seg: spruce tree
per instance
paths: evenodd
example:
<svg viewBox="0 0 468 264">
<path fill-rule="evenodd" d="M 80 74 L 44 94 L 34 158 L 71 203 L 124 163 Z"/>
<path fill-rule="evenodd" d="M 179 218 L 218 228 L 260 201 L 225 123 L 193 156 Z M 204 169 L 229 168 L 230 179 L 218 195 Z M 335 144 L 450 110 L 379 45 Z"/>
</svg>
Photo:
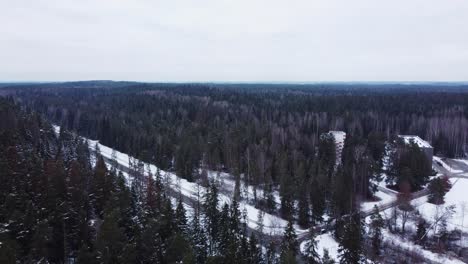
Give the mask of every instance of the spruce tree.
<svg viewBox="0 0 468 264">
<path fill-rule="evenodd" d="M 339 251 L 340 263 L 351 264 L 362 263 L 363 259 L 363 244 L 362 246 L 363 238 L 363 225 L 361 217 L 359 213 L 355 213 L 350 216 L 345 221 L 344 231 L 342 239 L 340 240 Z"/>
<path fill-rule="evenodd" d="M 208 246 L 206 242 L 207 238 L 204 230 L 200 223 L 199 217 L 197 213 L 195 213 L 191 223 L 192 230 L 191 231 L 191 236 L 192 234 L 191 241 L 193 247 L 195 258 L 197 264 L 202 264 L 206 263 Z"/>
<path fill-rule="evenodd" d="M 219 200 L 218 193 L 218 189 L 215 182 L 212 181 L 209 186 L 207 191 L 205 195 L 203 204 L 205 216 L 205 226 L 209 236 L 209 248 L 211 255 L 214 252 L 218 238 L 218 225 L 219 217 L 218 204 Z"/>
<path fill-rule="evenodd" d="M 127 240 L 123 230 L 119 227 L 118 223 L 118 219 L 119 211 L 115 209 L 108 208 L 105 213 L 104 220 L 97 235 L 96 246 L 96 250 L 99 258 L 102 263 L 121 263 L 121 255 L 127 243 Z"/>
<path fill-rule="evenodd" d="M 438 205 L 443 204 L 445 201 L 445 194 L 450 190 L 451 186 L 450 180 L 446 177 L 437 177 L 435 178 L 429 182 L 429 187 L 428 185 L 429 193 L 428 202 Z"/>
<path fill-rule="evenodd" d="M 273 264 L 277 263 L 276 250 L 276 246 L 274 242 L 275 241 L 270 241 L 268 244 L 266 251 L 265 260 L 266 264 Z"/>
<path fill-rule="evenodd" d="M 108 174 L 107 167 L 102 156 L 98 154 L 96 165 L 94 169 L 93 181 L 92 184 L 92 191 L 93 199 L 98 216 L 102 218 L 103 216 L 103 211 L 106 203 L 109 197 L 112 186 L 111 180 Z"/>
<path fill-rule="evenodd" d="M 298 253 L 298 247 L 297 236 L 293 225 L 292 220 L 289 220 L 284 232 L 282 240 L 281 247 L 280 258 L 282 263 L 295 263 L 296 254 Z"/>
<path fill-rule="evenodd" d="M 331 257 L 329 254 L 329 251 L 327 249 L 323 249 L 323 255 L 321 261 L 322 264 L 335 264 L 335 262 Z"/>
<path fill-rule="evenodd" d="M 254 264 L 257 263 L 262 263 L 263 260 L 261 248 L 259 242 L 256 238 L 254 234 L 253 233 L 250 235 L 249 242 L 249 258 L 248 263 Z"/>
<path fill-rule="evenodd" d="M 323 215 L 325 211 L 326 206 L 325 205 L 325 193 L 322 188 L 317 179 L 314 177 L 311 182 L 310 195 L 310 199 L 312 207 L 312 220 L 314 224 L 315 224 L 319 223 L 323 221 Z"/>
<path fill-rule="evenodd" d="M 225 203 L 221 210 L 219 222 L 219 230 L 218 249 L 221 254 L 225 253 L 227 251 L 232 239 L 233 239 L 233 235 L 231 233 L 230 226 L 229 205 Z"/>
<path fill-rule="evenodd" d="M 371 221 L 370 226 L 370 234 L 372 250 L 372 254 L 376 257 L 380 256 L 380 251 L 381 251 L 383 235 L 382 234 L 382 229 L 384 226 L 384 221 L 378 210 L 377 206 L 375 204 L 372 215 L 370 217 Z"/>
<path fill-rule="evenodd" d="M 187 234 L 187 220 L 186 213 L 182 200 L 182 198 L 179 198 L 178 201 L 175 213 L 175 218 L 176 224 L 178 231 L 182 233 L 183 234 Z"/>
<path fill-rule="evenodd" d="M 309 236 L 307 241 L 305 245 L 304 257 L 304 261 L 309 264 L 319 264 L 320 262 L 320 257 L 317 251 L 317 247 L 316 234 L 314 229 L 313 227 L 309 229 Z"/>
<path fill-rule="evenodd" d="M 426 221 L 422 218 L 418 221 L 415 237 L 415 243 L 416 243 L 425 247 L 426 242 L 427 238 L 427 225 Z"/>
</svg>

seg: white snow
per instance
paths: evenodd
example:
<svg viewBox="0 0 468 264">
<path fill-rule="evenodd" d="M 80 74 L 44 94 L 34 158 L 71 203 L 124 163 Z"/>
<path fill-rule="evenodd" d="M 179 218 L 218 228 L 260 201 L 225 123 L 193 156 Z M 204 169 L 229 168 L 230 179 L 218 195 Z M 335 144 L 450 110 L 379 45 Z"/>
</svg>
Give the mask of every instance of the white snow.
<svg viewBox="0 0 468 264">
<path fill-rule="evenodd" d="M 400 135 L 399 137 L 403 139 L 405 143 L 405 144 L 409 144 L 412 142 L 416 143 L 418 147 L 423 148 L 432 148 L 432 146 L 426 141 L 422 139 L 418 136 L 412 135 Z"/>
<path fill-rule="evenodd" d="M 468 164 L 468 160 L 464 159 L 456 159 L 457 161 L 465 163 L 467 166 Z"/>
<path fill-rule="evenodd" d="M 52 125 L 53 128 L 55 133 L 56 133 L 57 137 L 60 133 L 60 126 Z"/>
<path fill-rule="evenodd" d="M 387 242 L 403 248 L 409 251 L 414 251 L 418 253 L 426 258 L 439 263 L 450 264 L 458 264 L 465 263 L 460 260 L 450 258 L 446 255 L 440 255 L 424 249 L 420 246 L 415 244 L 411 241 L 406 240 L 383 229 L 383 236 L 385 241 Z"/>
<path fill-rule="evenodd" d="M 375 205 L 379 206 L 390 203 L 396 199 L 396 195 L 392 195 L 388 193 L 386 193 L 380 190 L 378 190 L 374 195 L 379 199 L 381 199 L 379 201 L 371 202 L 365 202 L 361 203 L 361 210 L 365 212 L 372 211 Z"/>
<path fill-rule="evenodd" d="M 344 143 L 346 137 L 346 133 L 342 131 L 331 131 L 329 132 L 332 136 L 333 135 L 335 142 L 337 145 L 341 144 L 345 144 Z"/>
<path fill-rule="evenodd" d="M 202 197 L 206 190 L 206 189 L 198 184 L 179 177 L 173 173 L 161 170 L 158 170 L 165 184 L 174 190 L 179 191 L 185 196 L 197 199 L 198 194 Z M 87 140 L 90 149 L 94 150 L 95 146 L 98 146 L 102 156 L 112 160 L 113 152 L 117 163 L 125 167 L 130 167 L 129 160 L 132 159 L 134 163 L 139 163 L 137 159 L 99 143 L 99 141 L 82 138 Z M 264 218 L 264 233 L 270 235 L 278 235 L 283 233 L 285 228 L 287 225 L 287 221 L 275 215 L 264 213 L 263 220 Z M 254 229 L 258 227 L 257 218 L 260 210 L 245 202 L 241 201 L 239 205 L 240 212 L 246 212 L 247 224 L 249 227 Z M 227 195 L 219 193 L 220 206 L 225 203 L 231 204 L 231 197 Z M 153 176 L 157 173 L 158 169 L 155 165 L 146 163 L 144 163 L 145 173 L 148 168 Z M 308 231 L 307 229 L 303 229 L 296 225 L 294 225 L 297 235 Z M 127 181 L 131 184 L 132 178 L 127 173 L 123 173 Z M 60 131 L 60 126 L 54 126 L 55 131 Z M 227 176 L 223 178 L 227 183 L 232 185 L 232 183 L 226 180 Z"/>
<path fill-rule="evenodd" d="M 462 170 L 458 170 L 454 169 L 442 160 L 440 157 L 435 156 L 432 158 L 438 162 L 438 163 L 442 164 L 442 168 L 443 167 L 447 170 L 452 173 L 459 173 L 463 172 Z"/>
<path fill-rule="evenodd" d="M 329 252 L 330 257 L 336 261 L 338 261 L 339 256 L 339 252 L 338 251 L 339 245 L 338 243 L 329 232 L 324 234 L 319 235 L 316 237 L 317 245 L 317 251 L 321 258 L 322 256 L 323 258 L 323 253 L 324 249 L 328 250 Z M 300 246 L 301 253 L 305 251 L 305 247 L 308 241 L 309 240 L 303 241 Z"/>
<path fill-rule="evenodd" d="M 227 173 L 208 170 L 207 172 L 209 178 L 220 182 L 222 188 L 232 193 L 235 189 L 235 178 L 231 174 Z M 241 180 L 240 183 L 241 187 L 240 187 L 242 198 L 243 199 L 247 200 L 250 204 L 254 204 L 255 195 L 254 194 L 254 186 L 246 184 L 244 180 Z M 280 197 L 279 192 L 275 190 L 272 192 L 273 198 L 276 204 L 280 204 Z M 257 187 L 256 192 L 257 199 L 262 199 L 264 196 L 263 188 Z M 241 175 L 242 179 L 245 175 Z"/>
<path fill-rule="evenodd" d="M 434 221 L 435 217 L 439 216 L 446 212 L 446 208 L 453 206 L 455 210 L 454 214 L 448 218 L 447 223 L 447 229 L 449 230 L 458 229 L 468 233 L 468 197 L 467 193 L 468 187 L 468 179 L 457 178 L 459 179 L 452 178 L 450 180 L 452 184 L 452 187 L 445 197 L 445 204 L 441 205 L 436 205 L 428 203 L 423 203 L 418 206 L 417 209 L 421 215 L 430 223 Z M 425 197 L 421 198 L 422 199 L 428 199 Z M 466 222 L 464 218 L 467 218 Z"/>
</svg>

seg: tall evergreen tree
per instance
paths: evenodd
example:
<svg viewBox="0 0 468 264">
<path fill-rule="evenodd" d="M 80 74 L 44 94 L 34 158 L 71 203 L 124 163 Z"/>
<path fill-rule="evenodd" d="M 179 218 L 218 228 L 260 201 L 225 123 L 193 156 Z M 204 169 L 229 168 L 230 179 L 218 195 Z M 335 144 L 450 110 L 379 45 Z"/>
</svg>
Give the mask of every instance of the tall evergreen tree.
<svg viewBox="0 0 468 264">
<path fill-rule="evenodd" d="M 218 234 L 219 226 L 218 228 L 219 219 L 218 202 L 219 204 L 218 189 L 216 184 L 213 180 L 209 185 L 208 190 L 205 195 L 203 204 L 205 215 L 205 225 L 208 233 L 209 239 L 209 246 L 210 254 L 213 254 L 218 240 Z"/>
<path fill-rule="evenodd" d="M 203 228 L 200 224 L 200 221 L 197 213 L 195 213 L 191 223 L 192 230 L 191 231 L 192 236 L 191 238 L 191 242 L 193 246 L 196 263 L 201 264 L 205 263 L 207 258 L 208 245 L 206 244 L 207 238 L 205 232 Z"/>
<path fill-rule="evenodd" d="M 370 231 L 371 244 L 372 248 L 372 255 L 376 257 L 380 256 L 382 244 L 383 235 L 382 234 L 382 229 L 384 226 L 384 221 L 378 210 L 377 206 L 374 206 L 373 212 L 371 216 L 370 215 L 371 222 L 369 227 Z"/>
<path fill-rule="evenodd" d="M 175 218 L 176 224 L 178 231 L 182 233 L 182 234 L 186 234 L 188 233 L 187 224 L 187 220 L 186 213 L 182 200 L 182 198 L 179 198 L 177 203 L 177 207 L 175 213 Z"/>
<path fill-rule="evenodd" d="M 345 221 L 344 231 L 342 239 L 340 241 L 339 250 L 340 263 L 351 264 L 362 263 L 363 261 L 363 225 L 361 217 L 359 213 L 355 213 L 350 216 Z"/>
<path fill-rule="evenodd" d="M 104 221 L 100 228 L 99 232 L 97 236 L 96 245 L 97 254 L 100 262 L 105 263 L 123 263 L 121 259 L 122 253 L 127 243 L 127 240 L 125 235 L 123 229 L 119 227 L 118 223 L 118 219 L 119 211 L 115 209 L 107 208 L 105 214 Z"/>
<path fill-rule="evenodd" d="M 284 232 L 282 241 L 281 246 L 280 258 L 282 263 L 296 263 L 296 255 L 298 252 L 298 247 L 297 236 L 293 225 L 292 220 L 289 220 Z"/>
<path fill-rule="evenodd" d="M 317 244 L 315 231 L 313 227 L 309 229 L 309 234 L 310 234 L 307 241 L 305 245 L 304 258 L 305 262 L 309 264 L 317 264 L 321 263 L 319 253 L 318 255 L 317 248 Z"/>
<path fill-rule="evenodd" d="M 416 233 L 415 235 L 415 239 L 414 237 L 416 243 L 425 247 L 427 239 L 427 225 L 426 221 L 422 218 L 418 221 Z"/>
<path fill-rule="evenodd" d="M 321 260 L 321 263 L 324 264 L 335 264 L 335 261 L 330 257 L 329 252 L 327 249 L 324 249 L 323 252 L 323 256 Z"/>
</svg>

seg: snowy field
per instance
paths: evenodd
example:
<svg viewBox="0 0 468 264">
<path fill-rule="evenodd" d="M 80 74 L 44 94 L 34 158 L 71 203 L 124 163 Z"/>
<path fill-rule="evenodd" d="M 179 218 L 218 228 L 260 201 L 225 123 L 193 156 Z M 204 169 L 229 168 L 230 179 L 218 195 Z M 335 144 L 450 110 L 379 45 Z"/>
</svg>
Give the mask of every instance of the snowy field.
<svg viewBox="0 0 468 264">
<path fill-rule="evenodd" d="M 459 229 L 465 232 L 468 232 L 468 220 L 464 220 L 466 218 L 468 219 L 468 179 L 456 178 L 449 179 L 453 185 L 450 191 L 446 194 L 445 199 L 445 204 L 441 205 L 436 205 L 428 203 L 424 203 L 418 206 L 417 209 L 420 213 L 427 221 L 432 222 L 435 218 L 439 217 L 446 212 L 446 208 L 453 206 L 454 208 L 454 213 L 448 217 L 447 226 L 448 230 Z"/>
<path fill-rule="evenodd" d="M 433 223 L 435 219 L 439 217 L 446 212 L 447 207 L 454 206 L 454 214 L 448 217 L 447 224 L 447 229 L 450 230 L 458 229 L 468 233 L 467 223 L 464 223 L 464 214 L 468 212 L 468 197 L 467 193 L 468 189 L 468 179 L 452 178 L 451 182 L 453 186 L 451 190 L 445 195 L 445 204 L 438 206 L 427 202 L 427 196 L 416 199 L 411 202 L 418 212 L 429 224 Z M 384 230 L 384 240 L 388 243 L 401 247 L 410 251 L 414 251 L 428 259 L 432 260 L 436 263 L 447 263 L 452 264 L 465 263 L 460 260 L 451 258 L 446 255 L 441 255 L 422 248 L 421 246 L 417 245 L 412 241 L 401 237 L 401 236 L 388 232 L 388 230 Z M 389 208 L 381 213 L 384 218 L 389 218 L 392 214 L 393 208 Z M 408 221 L 407 226 L 407 230 L 416 230 L 416 223 L 413 221 Z M 397 225 L 401 227 L 401 221 L 398 221 Z M 369 218 L 366 218 L 367 222 L 369 223 Z M 429 234 L 434 234 L 431 230 Z"/>
</svg>

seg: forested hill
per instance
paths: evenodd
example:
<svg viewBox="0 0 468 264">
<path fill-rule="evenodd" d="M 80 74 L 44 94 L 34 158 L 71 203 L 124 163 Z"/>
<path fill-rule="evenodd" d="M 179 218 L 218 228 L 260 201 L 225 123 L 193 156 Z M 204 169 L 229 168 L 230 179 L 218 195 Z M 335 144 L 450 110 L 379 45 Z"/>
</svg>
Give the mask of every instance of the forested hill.
<svg viewBox="0 0 468 264">
<path fill-rule="evenodd" d="M 361 202 L 375 199 L 376 182 L 381 182 L 383 171 L 388 186 L 397 189 L 404 185 L 407 192 L 419 190 L 427 184 L 431 172 L 431 162 L 417 146 L 401 147 L 398 134 L 413 134 L 430 141 L 437 156 L 466 157 L 468 138 L 468 91 L 463 85 L 354 85 L 175 84 L 115 83 L 111 82 L 28 84 L 1 87 L 0 93 L 9 99 L 0 99 L 0 189 L 0 263 L 48 261 L 54 263 L 76 260 L 80 263 L 171 263 L 182 260 L 186 263 L 227 263 L 235 259 L 242 263 L 258 263 L 260 258 L 293 260 L 299 253 L 293 223 L 304 229 L 326 224 L 326 219 L 338 219 L 351 215 L 356 216 L 356 233 L 349 233 L 345 224 L 337 222 L 334 235 L 345 250 L 353 248 L 358 257 L 363 254 L 364 237 L 355 235 L 363 231 L 359 214 Z M 158 175 L 146 178 L 145 189 L 129 188 L 122 174 L 107 168 L 98 151 L 96 156 L 89 154 L 89 147 L 79 136 L 100 140 L 102 144 L 133 156 L 202 186 L 207 190 L 203 198 L 198 197 L 196 211 L 188 221 L 181 200 L 172 204 Z M 280 245 L 250 237 L 238 205 L 247 202 L 271 215 L 280 216 L 288 223 Z M 222 184 L 208 181 L 208 171 L 225 172 L 234 180 L 233 203 L 221 205 L 217 194 Z M 326 131 L 341 130 L 347 133 L 341 156 L 336 155 L 334 138 Z M 253 200 L 242 198 L 241 183 L 252 189 Z M 58 137 L 49 124 L 54 123 L 62 128 Z M 259 244 L 269 248 L 265 254 L 260 253 Z M 347 246 L 345 237 L 353 240 Z"/>
<path fill-rule="evenodd" d="M 62 130 L 57 135 L 49 123 L 33 112 L 24 111 L 10 100 L 0 99 L 0 193 L 0 264 L 27 263 L 181 263 L 205 263 L 208 252 L 198 217 L 188 219 L 181 201 L 172 205 L 159 178 L 149 178 L 145 185 L 145 189 L 138 193 L 130 189 L 122 174 L 108 169 L 100 155 L 90 155 L 87 143 L 74 135 Z M 237 212 L 238 218 L 225 217 L 230 224 L 229 229 L 236 228 L 237 232 L 228 237 L 230 243 L 240 243 L 241 237 L 248 247 L 238 253 L 238 247 L 230 245 L 231 251 L 225 250 L 226 254 L 241 254 L 252 263 L 258 262 L 259 248 L 254 237 L 248 238 L 246 233 L 241 229 L 239 208 L 227 207 L 232 212 Z"/>
<path fill-rule="evenodd" d="M 374 85 L 370 84 L 322 84 L 310 85 L 288 84 L 164 84 L 105 82 L 85 82 L 81 83 L 62 83 L 16 86 L 2 88 L 24 106 L 39 112 L 53 122 L 68 130 L 93 139 L 98 139 L 105 145 L 152 163 L 165 170 L 173 170 L 180 176 L 192 181 L 201 178 L 200 169 L 224 170 L 244 179 L 248 184 L 266 190 L 267 195 L 278 187 L 282 198 L 282 214 L 289 215 L 294 200 L 306 200 L 311 189 L 320 186 L 330 195 L 340 187 L 331 182 L 335 160 L 329 149 L 334 145 L 321 140 L 321 135 L 330 130 L 344 130 L 347 134 L 343 162 L 343 177 L 349 174 L 355 175 L 349 192 L 366 199 L 372 196 L 373 191 L 370 183 L 382 166 L 385 144 L 400 134 L 414 134 L 431 142 L 437 154 L 450 157 L 460 157 L 466 155 L 468 127 L 468 90 L 464 85 L 440 84 L 417 84 L 413 85 L 393 84 Z M 360 149 L 363 155 L 357 155 L 355 149 Z"/>
</svg>

